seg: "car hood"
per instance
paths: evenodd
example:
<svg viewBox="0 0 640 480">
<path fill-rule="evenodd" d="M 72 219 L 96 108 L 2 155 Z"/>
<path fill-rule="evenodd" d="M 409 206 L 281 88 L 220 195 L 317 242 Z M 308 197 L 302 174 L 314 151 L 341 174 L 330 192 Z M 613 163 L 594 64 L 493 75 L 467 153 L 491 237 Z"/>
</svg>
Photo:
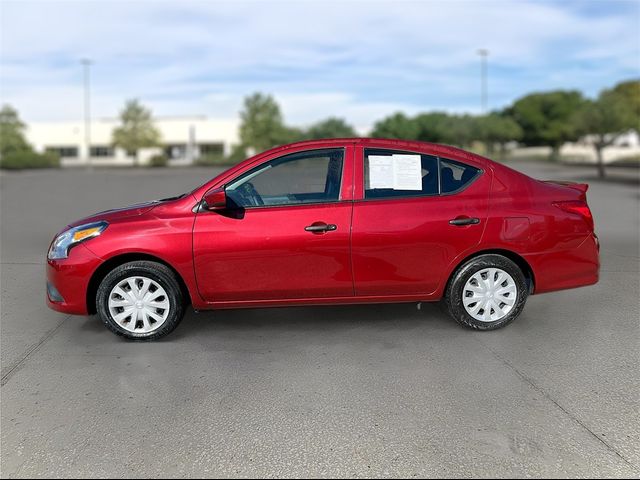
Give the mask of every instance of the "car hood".
<svg viewBox="0 0 640 480">
<path fill-rule="evenodd" d="M 142 215 L 148 212 L 157 206 L 164 203 L 181 198 L 181 196 L 151 201 L 132 205 L 120 208 L 103 211 L 78 220 L 69 224 L 69 227 L 73 227 L 89 223 L 100 221 L 104 221 L 111 222 L 129 217 L 133 217 Z"/>
</svg>

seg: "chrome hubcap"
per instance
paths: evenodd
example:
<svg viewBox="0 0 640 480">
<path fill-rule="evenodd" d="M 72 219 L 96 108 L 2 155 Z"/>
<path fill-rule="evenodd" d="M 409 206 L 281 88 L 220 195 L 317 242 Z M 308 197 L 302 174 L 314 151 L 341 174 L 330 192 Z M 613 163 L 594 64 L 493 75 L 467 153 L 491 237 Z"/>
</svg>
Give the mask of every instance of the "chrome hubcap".
<svg viewBox="0 0 640 480">
<path fill-rule="evenodd" d="M 463 305 L 468 314 L 478 321 L 487 322 L 492 322 L 500 320 L 509 314 L 517 301 L 517 288 L 514 280 L 507 272 L 498 268 L 487 268 L 477 272 L 468 279 L 463 290 Z"/>
<path fill-rule="evenodd" d="M 161 327 L 167 319 L 170 311 L 170 303 L 166 292 L 160 284 L 146 277 L 138 276 L 133 276 L 120 281 L 110 292 L 108 300 L 108 307 L 113 320 L 122 328 L 132 333 L 145 334 L 151 333 Z"/>
</svg>

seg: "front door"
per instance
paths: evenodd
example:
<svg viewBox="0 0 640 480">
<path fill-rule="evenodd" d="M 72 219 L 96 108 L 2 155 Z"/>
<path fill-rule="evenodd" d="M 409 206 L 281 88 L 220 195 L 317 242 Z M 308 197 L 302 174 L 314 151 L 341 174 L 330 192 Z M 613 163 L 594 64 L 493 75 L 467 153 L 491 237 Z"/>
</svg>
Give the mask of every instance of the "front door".
<svg viewBox="0 0 640 480">
<path fill-rule="evenodd" d="M 228 208 L 220 212 L 201 212 L 197 214 L 194 229 L 194 263 L 200 295 L 208 302 L 232 302 L 337 297 L 348 297 L 354 294 L 350 258 L 350 229 L 352 206 L 350 185 L 342 185 L 345 166 L 352 167 L 352 148 L 333 148 L 320 150 L 302 151 L 274 158 L 244 172 L 225 185 Z"/>
</svg>

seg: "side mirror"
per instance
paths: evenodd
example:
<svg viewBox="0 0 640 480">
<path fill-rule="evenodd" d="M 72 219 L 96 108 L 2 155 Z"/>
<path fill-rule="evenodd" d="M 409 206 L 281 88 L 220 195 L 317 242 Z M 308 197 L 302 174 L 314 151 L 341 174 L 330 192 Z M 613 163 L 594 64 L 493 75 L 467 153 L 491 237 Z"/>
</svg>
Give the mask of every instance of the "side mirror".
<svg viewBox="0 0 640 480">
<path fill-rule="evenodd" d="M 210 190 L 206 192 L 203 198 L 204 202 L 204 208 L 211 211 L 222 210 L 227 207 L 227 199 L 224 187 Z"/>
</svg>

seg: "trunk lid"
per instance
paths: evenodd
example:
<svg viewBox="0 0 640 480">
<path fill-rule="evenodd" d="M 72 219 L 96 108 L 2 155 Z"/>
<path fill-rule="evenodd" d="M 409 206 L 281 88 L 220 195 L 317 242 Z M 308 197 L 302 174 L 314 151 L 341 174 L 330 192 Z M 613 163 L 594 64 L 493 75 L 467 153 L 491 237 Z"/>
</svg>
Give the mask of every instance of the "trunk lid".
<svg viewBox="0 0 640 480">
<path fill-rule="evenodd" d="M 540 182 L 550 185 L 556 185 L 570 188 L 577 191 L 581 194 L 580 197 L 581 199 L 586 201 L 586 193 L 589 187 L 589 185 L 585 183 L 572 182 L 568 181 L 552 180 L 544 180 Z"/>
</svg>

